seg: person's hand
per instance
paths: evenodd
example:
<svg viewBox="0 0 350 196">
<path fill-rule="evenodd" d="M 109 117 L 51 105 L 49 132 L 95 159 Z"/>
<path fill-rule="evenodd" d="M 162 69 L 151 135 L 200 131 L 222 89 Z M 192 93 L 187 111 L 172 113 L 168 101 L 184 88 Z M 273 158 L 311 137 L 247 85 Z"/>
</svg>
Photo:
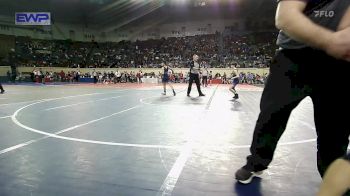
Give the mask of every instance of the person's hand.
<svg viewBox="0 0 350 196">
<path fill-rule="evenodd" d="M 344 60 L 348 61 L 349 63 L 350 61 L 350 53 L 348 54 L 344 57 Z"/>
<path fill-rule="evenodd" d="M 350 27 L 346 28 L 346 29 L 333 33 L 329 40 L 328 39 L 329 42 L 326 47 L 326 51 L 329 55 L 334 57 L 338 59 L 346 60 L 346 61 L 350 62 Z"/>
<path fill-rule="evenodd" d="M 346 160 L 342 159 L 338 159 L 332 163 L 328 168 L 324 176 L 323 175 L 323 180 L 317 196 L 337 196 L 344 195 L 344 194 L 350 187 L 350 163 Z"/>
</svg>

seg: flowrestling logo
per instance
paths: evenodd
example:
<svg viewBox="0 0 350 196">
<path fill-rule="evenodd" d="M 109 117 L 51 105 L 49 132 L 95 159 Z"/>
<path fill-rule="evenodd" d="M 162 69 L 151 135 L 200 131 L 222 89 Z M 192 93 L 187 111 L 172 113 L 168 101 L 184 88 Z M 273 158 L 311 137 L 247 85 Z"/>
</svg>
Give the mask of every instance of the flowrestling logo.
<svg viewBox="0 0 350 196">
<path fill-rule="evenodd" d="M 318 18 L 324 17 L 329 18 L 330 18 L 334 17 L 335 13 L 334 11 L 314 11 L 315 17 Z"/>
<path fill-rule="evenodd" d="M 48 12 L 18 12 L 16 13 L 15 14 L 15 24 L 18 25 L 51 25 L 51 14 Z"/>
</svg>

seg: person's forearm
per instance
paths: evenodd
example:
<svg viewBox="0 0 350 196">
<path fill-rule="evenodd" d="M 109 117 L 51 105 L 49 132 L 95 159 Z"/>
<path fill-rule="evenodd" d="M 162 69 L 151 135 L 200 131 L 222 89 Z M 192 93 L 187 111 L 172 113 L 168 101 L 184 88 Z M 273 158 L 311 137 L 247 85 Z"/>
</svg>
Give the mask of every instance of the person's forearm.
<svg viewBox="0 0 350 196">
<path fill-rule="evenodd" d="M 333 33 L 332 31 L 318 25 L 313 22 L 305 15 L 300 10 L 294 9 L 288 9 L 288 1 L 284 2 L 281 2 L 277 10 L 276 19 L 276 27 L 281 30 L 293 39 L 300 42 L 304 43 L 312 47 L 320 49 L 325 50 L 329 39 Z M 284 5 L 280 5 L 283 3 Z"/>
</svg>

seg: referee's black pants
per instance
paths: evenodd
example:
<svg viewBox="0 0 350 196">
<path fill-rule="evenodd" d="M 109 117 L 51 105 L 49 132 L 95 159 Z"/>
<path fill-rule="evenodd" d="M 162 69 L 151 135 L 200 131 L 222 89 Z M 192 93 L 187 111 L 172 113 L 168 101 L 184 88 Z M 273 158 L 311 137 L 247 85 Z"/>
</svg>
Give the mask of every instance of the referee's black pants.
<svg viewBox="0 0 350 196">
<path fill-rule="evenodd" d="M 201 92 L 200 85 L 199 74 L 196 74 L 190 73 L 189 86 L 188 85 L 187 95 L 190 95 L 191 90 L 193 81 L 195 81 L 199 95 L 204 94 Z"/>
<path fill-rule="evenodd" d="M 337 77 L 338 81 L 334 83 L 330 80 L 329 76 L 335 71 L 343 73 L 349 73 L 350 69 L 350 63 L 332 58 L 323 52 L 309 48 L 294 50 L 281 50 L 277 52 L 270 67 L 270 73 L 261 98 L 260 107 L 260 112 L 254 132 L 252 144 L 250 150 L 251 154 L 247 158 L 247 164 L 243 167 L 248 170 L 258 171 L 266 169 L 272 160 L 276 146 L 280 138 L 284 131 L 291 112 L 305 97 L 310 96 L 313 102 L 314 108 L 314 117 L 317 135 L 317 164 L 319 172 L 322 176 L 329 165 L 336 159 L 345 155 L 349 142 L 349 117 L 348 113 L 350 110 L 348 98 L 344 93 L 348 88 L 348 79 L 343 76 Z"/>
<path fill-rule="evenodd" d="M 0 82 L 0 91 L 3 92 L 4 92 L 4 90 L 2 84 Z"/>
</svg>

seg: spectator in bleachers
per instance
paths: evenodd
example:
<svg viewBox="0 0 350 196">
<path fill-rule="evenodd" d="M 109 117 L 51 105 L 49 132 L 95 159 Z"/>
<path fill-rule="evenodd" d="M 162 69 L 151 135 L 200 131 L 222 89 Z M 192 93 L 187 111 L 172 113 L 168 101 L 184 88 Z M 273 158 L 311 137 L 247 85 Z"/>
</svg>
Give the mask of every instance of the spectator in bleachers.
<svg viewBox="0 0 350 196">
<path fill-rule="evenodd" d="M 267 33 L 259 33 L 240 36 L 224 36 L 220 34 L 202 35 L 183 37 L 176 37 L 164 38 L 156 40 L 136 41 L 137 42 L 124 41 L 117 43 L 75 42 L 68 43 L 64 41 L 53 40 L 36 40 L 24 39 L 19 37 L 16 41 L 16 54 L 20 65 L 29 66 L 60 66 L 81 68 L 86 67 L 115 67 L 126 68 L 131 67 L 160 68 L 160 63 L 163 61 L 171 62 L 173 68 L 184 67 L 191 58 L 191 50 L 194 49 L 202 56 L 202 59 L 209 63 L 214 67 L 222 67 L 228 68 L 233 63 L 255 67 L 260 67 L 266 65 L 274 53 L 275 48 L 271 42 L 266 42 L 266 40 L 273 40 L 274 35 L 269 32 Z M 223 51 L 218 49 L 223 47 Z M 223 43 L 219 42 L 223 39 Z"/>
</svg>

